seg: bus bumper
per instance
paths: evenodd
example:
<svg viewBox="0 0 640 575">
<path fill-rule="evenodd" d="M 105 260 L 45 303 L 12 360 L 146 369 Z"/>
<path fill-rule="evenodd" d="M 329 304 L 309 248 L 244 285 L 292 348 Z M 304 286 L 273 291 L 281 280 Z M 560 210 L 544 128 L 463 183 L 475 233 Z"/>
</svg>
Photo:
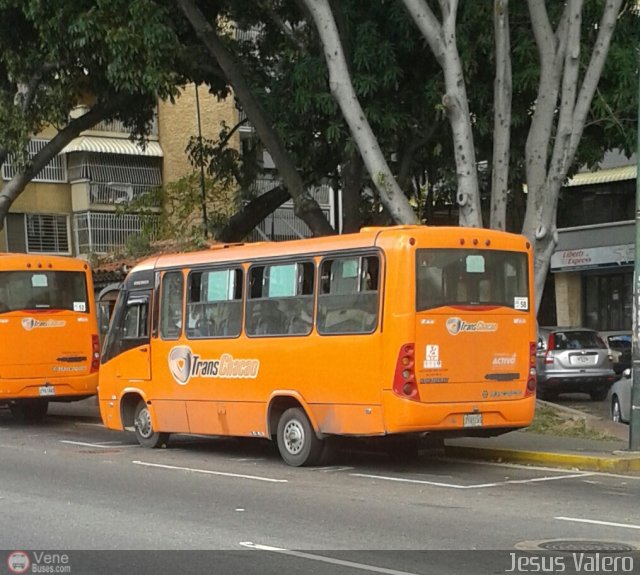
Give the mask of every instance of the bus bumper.
<svg viewBox="0 0 640 575">
<path fill-rule="evenodd" d="M 67 377 L 4 379 L 0 378 L 0 402 L 18 399 L 31 398 L 38 398 L 47 399 L 52 402 L 80 400 L 97 394 L 98 372 L 81 376 Z"/>
<path fill-rule="evenodd" d="M 529 426 L 533 419 L 535 408 L 535 396 L 518 399 L 495 401 L 448 403 L 425 403 L 399 398 L 390 391 L 383 391 L 383 411 L 387 433 L 402 433 L 436 431 L 450 431 L 459 434 L 478 434 L 481 430 L 500 429 L 515 429 Z M 471 415 L 481 415 L 481 417 L 464 417 Z"/>
</svg>

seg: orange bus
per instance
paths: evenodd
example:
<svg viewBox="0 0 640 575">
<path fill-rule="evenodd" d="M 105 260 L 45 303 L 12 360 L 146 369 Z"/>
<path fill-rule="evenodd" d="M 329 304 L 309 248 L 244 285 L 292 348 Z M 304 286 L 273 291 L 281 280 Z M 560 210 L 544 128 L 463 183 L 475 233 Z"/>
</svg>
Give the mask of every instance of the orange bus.
<svg viewBox="0 0 640 575">
<path fill-rule="evenodd" d="M 536 321 L 533 306 L 532 248 L 525 237 L 487 229 L 401 226 L 363 229 L 360 233 L 285 242 L 219 246 L 200 252 L 160 256 L 137 265 L 123 282 L 103 351 L 99 390 L 100 413 L 107 428 L 134 431 L 140 444 L 151 448 L 166 444 L 169 433 L 251 436 L 276 440 L 283 459 L 290 465 L 311 465 L 319 460 L 330 436 L 434 435 L 494 435 L 529 425 L 534 414 Z"/>
<path fill-rule="evenodd" d="M 84 261 L 71 258 L 43 255 L 2 253 L 0 257 L 0 380 L 0 404 L 8 404 L 15 418 L 22 421 L 38 421 L 46 415 L 49 401 L 66 402 L 85 398 L 97 394 L 99 359 L 99 343 L 92 277 L 90 266 Z"/>
</svg>

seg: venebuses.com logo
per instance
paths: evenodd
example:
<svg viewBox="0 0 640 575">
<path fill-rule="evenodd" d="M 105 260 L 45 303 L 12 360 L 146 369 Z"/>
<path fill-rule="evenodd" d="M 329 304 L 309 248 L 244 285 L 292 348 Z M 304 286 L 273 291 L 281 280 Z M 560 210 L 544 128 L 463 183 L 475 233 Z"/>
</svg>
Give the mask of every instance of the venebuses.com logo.
<svg viewBox="0 0 640 575">
<path fill-rule="evenodd" d="M 27 553 L 22 551 L 15 551 L 8 555 L 7 561 L 7 565 L 9 569 L 12 573 L 18 574 L 22 574 L 27 572 L 31 566 L 31 562 L 29 557 Z"/>
<path fill-rule="evenodd" d="M 67 574 L 71 573 L 70 556 L 65 553 L 55 553 L 40 551 L 27 553 L 23 551 L 12 551 L 7 558 L 7 565 L 10 572 L 15 574 L 34 573 Z"/>
</svg>

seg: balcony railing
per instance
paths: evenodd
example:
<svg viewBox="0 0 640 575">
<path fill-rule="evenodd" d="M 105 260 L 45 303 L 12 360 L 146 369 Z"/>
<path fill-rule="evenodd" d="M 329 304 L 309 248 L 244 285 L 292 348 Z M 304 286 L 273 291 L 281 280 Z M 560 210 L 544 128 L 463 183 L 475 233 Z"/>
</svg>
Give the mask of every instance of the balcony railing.
<svg viewBox="0 0 640 575">
<path fill-rule="evenodd" d="M 90 130 L 93 131 L 99 131 L 124 134 L 130 135 L 131 130 L 120 120 L 112 120 L 110 121 L 102 121 L 93 126 Z M 157 117 L 154 117 L 150 131 L 150 136 L 158 136 L 158 132 Z"/>
<path fill-rule="evenodd" d="M 92 212 L 74 213 L 74 226 L 76 238 L 76 244 L 79 254 L 104 254 L 118 251 L 125 247 L 132 237 L 140 236 L 143 232 L 154 238 L 157 231 L 158 219 L 153 216 L 142 216 L 134 214 L 121 214 Z"/>
</svg>

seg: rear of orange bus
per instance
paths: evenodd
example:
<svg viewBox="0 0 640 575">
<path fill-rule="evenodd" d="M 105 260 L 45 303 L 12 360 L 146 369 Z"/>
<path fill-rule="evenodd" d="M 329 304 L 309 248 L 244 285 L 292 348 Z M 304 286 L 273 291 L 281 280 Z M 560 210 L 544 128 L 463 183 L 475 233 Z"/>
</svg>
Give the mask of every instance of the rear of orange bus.
<svg viewBox="0 0 640 575">
<path fill-rule="evenodd" d="M 15 417 L 24 421 L 41 419 L 46 414 L 49 402 L 64 402 L 84 399 L 97 393 L 99 358 L 99 343 L 92 277 L 89 263 L 71 258 L 18 254 L 1 254 L 0 259 L 0 382 L 0 403 L 8 405 Z"/>
<path fill-rule="evenodd" d="M 444 435 L 495 435 L 531 424 L 534 415 L 536 379 L 535 369 L 536 321 L 533 291 L 533 262 L 531 245 L 524 236 L 474 228 L 415 228 L 402 235 L 381 232 L 376 243 L 388 254 L 385 301 L 385 365 L 387 370 L 383 394 L 385 428 L 388 433 L 407 433 L 425 430 L 448 432 Z"/>
</svg>

